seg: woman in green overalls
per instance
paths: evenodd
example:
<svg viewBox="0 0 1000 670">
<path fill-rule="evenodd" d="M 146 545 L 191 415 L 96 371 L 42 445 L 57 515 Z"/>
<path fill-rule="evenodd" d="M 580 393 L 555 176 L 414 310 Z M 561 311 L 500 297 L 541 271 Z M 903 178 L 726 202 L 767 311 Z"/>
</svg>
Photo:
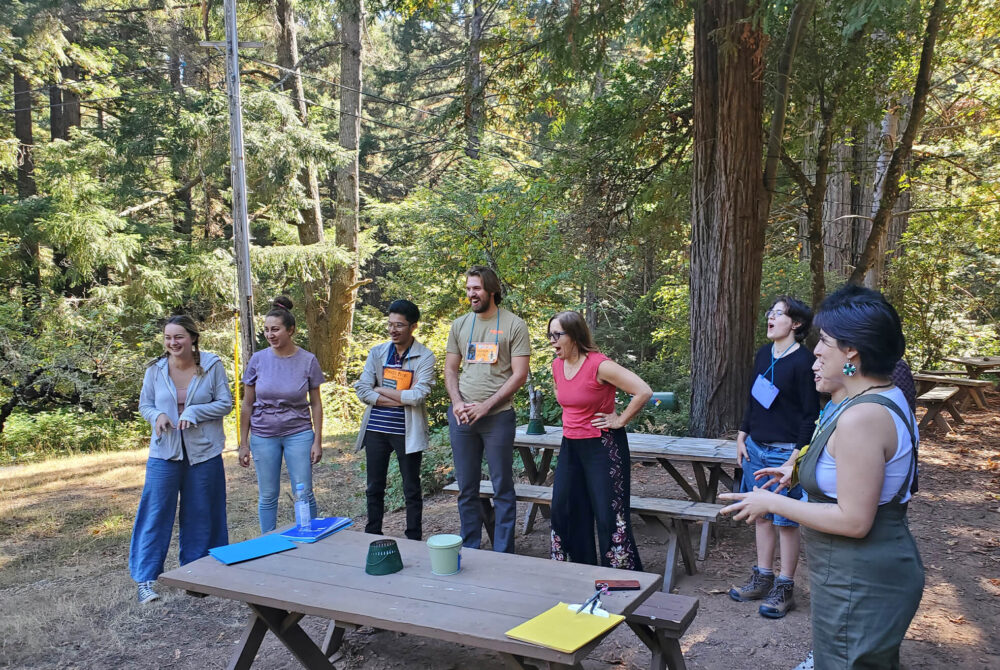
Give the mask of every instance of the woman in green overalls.
<svg viewBox="0 0 1000 670">
<path fill-rule="evenodd" d="M 795 520 L 803 526 L 811 587 L 813 644 L 816 670 L 899 668 L 899 647 L 920 602 L 924 584 L 924 569 L 907 521 L 906 510 L 916 466 L 917 431 L 914 418 L 901 391 L 890 382 L 890 375 L 905 346 L 898 314 L 879 292 L 847 285 L 824 300 L 815 320 L 822 335 L 814 350 L 819 376 L 842 381 L 847 399 L 833 412 L 824 414 L 809 446 L 801 452 L 796 467 L 799 480 L 809 496 L 806 503 L 762 489 L 785 476 L 784 467 L 759 470 L 763 487 L 744 494 L 724 494 L 721 498 L 736 501 L 722 511 L 749 523 L 770 512 Z"/>
</svg>

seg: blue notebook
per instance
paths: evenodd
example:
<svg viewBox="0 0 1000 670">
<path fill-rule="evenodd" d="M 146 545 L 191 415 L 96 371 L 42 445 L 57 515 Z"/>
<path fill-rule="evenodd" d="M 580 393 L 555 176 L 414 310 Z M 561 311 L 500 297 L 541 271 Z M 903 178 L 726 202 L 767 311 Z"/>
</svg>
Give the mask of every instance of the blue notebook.
<svg viewBox="0 0 1000 670">
<path fill-rule="evenodd" d="M 241 562 L 284 551 L 295 548 L 295 544 L 277 535 L 269 534 L 246 541 L 209 549 L 210 555 L 227 565 Z"/>
<path fill-rule="evenodd" d="M 296 542 L 311 543 L 330 535 L 353 524 L 352 519 L 345 517 L 331 517 L 329 518 L 319 518 L 311 520 L 310 529 L 304 529 L 296 525 L 281 533 L 279 537 L 285 538 Z"/>
</svg>

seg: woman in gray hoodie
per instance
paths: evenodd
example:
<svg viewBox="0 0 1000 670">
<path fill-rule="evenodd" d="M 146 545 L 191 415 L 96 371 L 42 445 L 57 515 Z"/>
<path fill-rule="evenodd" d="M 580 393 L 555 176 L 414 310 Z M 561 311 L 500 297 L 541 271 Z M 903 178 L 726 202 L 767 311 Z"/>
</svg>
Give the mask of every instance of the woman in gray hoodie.
<svg viewBox="0 0 1000 670">
<path fill-rule="evenodd" d="M 147 367 L 139 400 L 140 414 L 153 427 L 145 482 L 131 538 L 129 565 L 131 576 L 137 584 L 139 603 L 146 603 L 159 598 L 152 586 L 164 567 L 180 496 L 179 559 L 181 566 L 207 555 L 210 548 L 228 544 L 225 477 L 221 454 L 225 445 L 223 418 L 232 410 L 233 400 L 224 367 L 218 356 L 199 350 L 199 330 L 190 316 L 178 315 L 167 320 L 163 330 L 165 353 Z"/>
</svg>

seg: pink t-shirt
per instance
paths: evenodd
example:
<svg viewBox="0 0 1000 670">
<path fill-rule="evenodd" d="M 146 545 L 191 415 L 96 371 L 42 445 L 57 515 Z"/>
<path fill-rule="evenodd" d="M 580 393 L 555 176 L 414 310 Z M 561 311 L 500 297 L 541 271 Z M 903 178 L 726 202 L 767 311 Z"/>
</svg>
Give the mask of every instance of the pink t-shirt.
<svg viewBox="0 0 1000 670">
<path fill-rule="evenodd" d="M 572 439 L 594 438 L 601 436 L 601 430 L 590 423 L 597 412 L 608 413 L 614 411 L 616 387 L 596 380 L 600 362 L 610 359 L 598 352 L 589 352 L 580 368 L 572 379 L 567 380 L 564 375 L 564 360 L 557 358 L 552 361 L 553 376 L 556 384 L 556 398 L 562 409 L 563 433 L 565 437 Z"/>
</svg>

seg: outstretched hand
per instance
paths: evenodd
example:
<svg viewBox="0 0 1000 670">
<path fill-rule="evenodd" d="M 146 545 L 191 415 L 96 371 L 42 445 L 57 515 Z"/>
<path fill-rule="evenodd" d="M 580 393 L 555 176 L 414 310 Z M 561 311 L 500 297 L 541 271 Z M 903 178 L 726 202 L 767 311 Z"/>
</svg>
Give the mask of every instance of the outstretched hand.
<svg viewBox="0 0 1000 670">
<path fill-rule="evenodd" d="M 757 519 L 773 511 L 772 506 L 776 500 L 780 500 L 782 496 L 760 488 L 756 487 L 751 492 L 743 493 L 725 493 L 718 495 L 719 499 L 735 502 L 722 509 L 720 513 L 733 516 L 733 520 L 745 520 L 748 525 L 755 523 Z"/>
<path fill-rule="evenodd" d="M 754 472 L 755 480 L 758 482 L 766 477 L 769 479 L 759 485 L 760 488 L 771 490 L 776 493 L 780 492 L 791 487 L 791 479 L 794 467 L 793 465 L 786 464 L 778 467 L 763 468 Z M 777 488 L 771 489 L 770 487 L 777 484 Z"/>
</svg>

